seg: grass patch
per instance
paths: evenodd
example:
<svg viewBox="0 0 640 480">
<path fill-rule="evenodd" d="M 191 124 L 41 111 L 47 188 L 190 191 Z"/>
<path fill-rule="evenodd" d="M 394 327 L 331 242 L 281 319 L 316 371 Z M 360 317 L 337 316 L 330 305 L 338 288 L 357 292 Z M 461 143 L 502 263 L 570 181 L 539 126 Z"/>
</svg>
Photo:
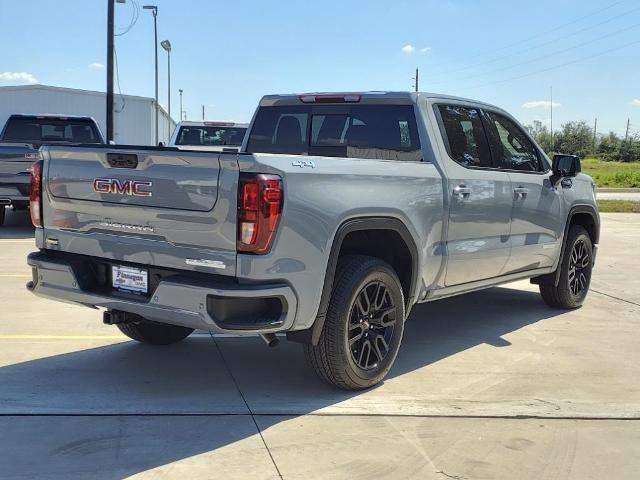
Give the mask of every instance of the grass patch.
<svg viewBox="0 0 640 480">
<path fill-rule="evenodd" d="M 594 158 L 587 158 L 581 161 L 582 171 L 592 177 L 598 187 L 623 188 L 640 188 L 640 162 L 625 162 L 605 161 Z"/>
<path fill-rule="evenodd" d="M 600 213 L 640 213 L 640 202 L 638 202 L 627 200 L 598 200 L 597 202 Z"/>
</svg>

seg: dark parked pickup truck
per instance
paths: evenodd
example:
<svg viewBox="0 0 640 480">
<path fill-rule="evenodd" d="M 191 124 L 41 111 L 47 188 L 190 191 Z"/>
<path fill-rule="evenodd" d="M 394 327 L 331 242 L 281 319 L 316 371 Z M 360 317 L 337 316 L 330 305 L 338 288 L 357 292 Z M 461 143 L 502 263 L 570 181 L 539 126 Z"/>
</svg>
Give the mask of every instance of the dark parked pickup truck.
<svg viewBox="0 0 640 480">
<path fill-rule="evenodd" d="M 50 115 L 36 115 L 14 114 L 9 117 L 0 135 L 0 226 L 4 223 L 5 213 L 5 207 L 11 206 L 15 209 L 26 209 L 29 205 L 30 183 L 30 166 L 39 156 L 38 150 L 42 144 L 67 144 L 71 143 L 88 144 L 103 144 L 104 140 L 95 121 L 90 117 Z"/>
</svg>

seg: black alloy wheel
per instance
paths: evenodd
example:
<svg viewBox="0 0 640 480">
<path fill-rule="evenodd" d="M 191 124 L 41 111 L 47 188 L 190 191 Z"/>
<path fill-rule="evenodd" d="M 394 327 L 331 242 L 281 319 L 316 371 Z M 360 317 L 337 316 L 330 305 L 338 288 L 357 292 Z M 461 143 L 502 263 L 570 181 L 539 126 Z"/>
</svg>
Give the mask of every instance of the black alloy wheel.
<svg viewBox="0 0 640 480">
<path fill-rule="evenodd" d="M 584 241 L 579 239 L 575 244 L 571 252 L 569 263 L 569 267 L 568 280 L 571 293 L 576 296 L 580 295 L 587 287 L 589 283 L 591 259 Z"/>
<path fill-rule="evenodd" d="M 372 282 L 364 287 L 357 295 L 350 310 L 349 333 L 349 345 L 353 361 L 364 370 L 375 369 L 387 356 L 395 329 L 397 309 L 386 285 L 381 282 Z"/>
</svg>

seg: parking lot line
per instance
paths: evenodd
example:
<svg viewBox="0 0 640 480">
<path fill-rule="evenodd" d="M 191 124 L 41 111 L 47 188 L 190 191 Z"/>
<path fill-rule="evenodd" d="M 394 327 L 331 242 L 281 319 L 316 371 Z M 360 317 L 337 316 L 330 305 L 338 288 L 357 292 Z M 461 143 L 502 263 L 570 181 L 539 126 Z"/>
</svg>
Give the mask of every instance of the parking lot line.
<svg viewBox="0 0 640 480">
<path fill-rule="evenodd" d="M 0 274 L 0 277 L 13 278 L 29 278 L 33 276 L 30 274 Z"/>
<path fill-rule="evenodd" d="M 35 239 L 34 238 L 31 238 L 27 239 L 0 239 L 0 243 L 34 243 Z"/>
</svg>

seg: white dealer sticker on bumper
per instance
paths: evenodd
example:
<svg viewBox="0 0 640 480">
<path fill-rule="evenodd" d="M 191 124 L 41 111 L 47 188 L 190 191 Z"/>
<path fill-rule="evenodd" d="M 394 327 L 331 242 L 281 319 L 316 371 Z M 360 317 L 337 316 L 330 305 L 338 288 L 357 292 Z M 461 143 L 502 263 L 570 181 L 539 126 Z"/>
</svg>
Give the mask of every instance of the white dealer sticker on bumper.
<svg viewBox="0 0 640 480">
<path fill-rule="evenodd" d="M 136 293 L 148 293 L 148 274 L 147 270 L 140 269 L 122 266 L 114 266 L 112 268 L 112 286 L 118 289 Z"/>
</svg>

